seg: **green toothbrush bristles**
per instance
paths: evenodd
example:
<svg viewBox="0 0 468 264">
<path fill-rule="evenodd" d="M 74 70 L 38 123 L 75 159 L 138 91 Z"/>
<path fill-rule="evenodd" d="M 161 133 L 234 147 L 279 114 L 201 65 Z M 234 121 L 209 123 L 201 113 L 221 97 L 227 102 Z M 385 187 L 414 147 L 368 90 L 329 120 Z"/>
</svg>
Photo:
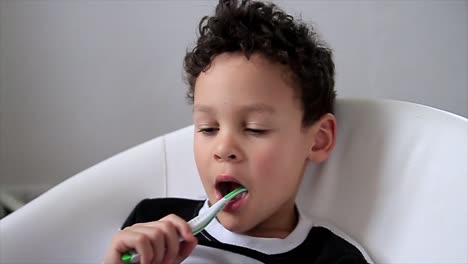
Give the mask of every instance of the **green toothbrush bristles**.
<svg viewBox="0 0 468 264">
<path fill-rule="evenodd" d="M 239 194 L 245 191 L 247 191 L 247 189 L 243 187 L 239 187 L 229 193 L 223 198 L 228 199 L 230 199 Z"/>
</svg>

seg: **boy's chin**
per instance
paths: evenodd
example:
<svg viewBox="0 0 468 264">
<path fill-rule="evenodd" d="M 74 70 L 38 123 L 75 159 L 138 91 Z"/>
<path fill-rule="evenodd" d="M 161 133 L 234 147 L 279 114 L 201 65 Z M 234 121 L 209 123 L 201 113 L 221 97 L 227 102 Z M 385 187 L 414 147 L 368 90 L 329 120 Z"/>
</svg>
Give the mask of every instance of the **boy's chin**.
<svg viewBox="0 0 468 264">
<path fill-rule="evenodd" d="M 220 212 L 217 217 L 220 223 L 228 230 L 235 233 L 244 234 L 248 232 L 252 227 L 247 223 L 241 219 L 237 216 L 230 215 L 225 212 Z"/>
</svg>

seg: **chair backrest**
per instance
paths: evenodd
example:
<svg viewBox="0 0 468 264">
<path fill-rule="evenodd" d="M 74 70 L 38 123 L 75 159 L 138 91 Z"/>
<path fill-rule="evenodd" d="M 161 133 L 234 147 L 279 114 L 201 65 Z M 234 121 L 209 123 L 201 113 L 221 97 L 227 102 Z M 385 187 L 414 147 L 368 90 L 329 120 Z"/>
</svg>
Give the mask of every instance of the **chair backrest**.
<svg viewBox="0 0 468 264">
<path fill-rule="evenodd" d="M 328 161 L 318 165 L 310 164 L 306 172 L 297 201 L 304 212 L 318 221 L 324 221 L 342 230 L 361 244 L 376 263 L 468 263 L 467 247 L 468 197 L 467 193 L 468 121 L 464 118 L 429 107 L 396 101 L 339 99 L 337 103 L 338 139 L 336 148 Z M 118 229 L 135 204 L 145 197 L 173 196 L 198 198 L 204 195 L 193 158 L 193 127 L 189 126 L 130 149 L 96 165 L 61 183 L 22 208 L 0 221 L 0 263 L 99 263 L 112 234 Z"/>
<path fill-rule="evenodd" d="M 310 215 L 317 216 L 333 224 L 361 243 L 376 263 L 468 263 L 468 120 L 449 113 L 425 106 L 409 103 L 393 101 L 379 101 L 343 100 L 338 103 L 337 114 L 339 130 L 337 146 L 329 160 L 322 165 L 310 167 L 305 176 L 297 202 L 307 209 Z"/>
</svg>

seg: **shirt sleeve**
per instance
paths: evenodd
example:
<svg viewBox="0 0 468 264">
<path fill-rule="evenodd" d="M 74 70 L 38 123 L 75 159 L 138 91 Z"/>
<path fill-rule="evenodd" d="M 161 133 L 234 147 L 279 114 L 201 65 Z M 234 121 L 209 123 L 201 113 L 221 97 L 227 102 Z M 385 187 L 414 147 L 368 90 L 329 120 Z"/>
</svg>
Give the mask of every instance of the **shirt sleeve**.
<svg viewBox="0 0 468 264">
<path fill-rule="evenodd" d="M 188 221 L 198 214 L 198 212 L 203 205 L 204 201 L 200 200 L 195 200 L 179 198 L 154 198 L 150 199 L 144 199 L 137 204 L 125 221 L 120 229 L 124 229 L 126 227 L 131 226 L 137 223 L 142 223 L 156 221 L 170 214 L 175 214 L 187 221 Z"/>
<path fill-rule="evenodd" d="M 122 229 L 133 225 L 137 223 L 137 215 L 142 208 L 146 200 L 148 200 L 149 199 L 145 199 L 141 201 L 134 207 L 134 208 L 123 224 L 121 228 Z"/>
</svg>

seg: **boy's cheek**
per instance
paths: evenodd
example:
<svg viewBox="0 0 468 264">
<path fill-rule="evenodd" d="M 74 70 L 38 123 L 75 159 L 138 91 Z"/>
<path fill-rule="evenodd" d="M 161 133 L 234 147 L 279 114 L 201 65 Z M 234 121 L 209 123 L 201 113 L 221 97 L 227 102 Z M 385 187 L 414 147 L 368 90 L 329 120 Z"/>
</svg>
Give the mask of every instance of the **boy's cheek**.
<svg viewBox="0 0 468 264">
<path fill-rule="evenodd" d="M 254 164 L 255 170 L 258 175 L 257 177 L 264 178 L 272 178 L 276 174 L 281 172 L 277 170 L 282 170 L 282 163 L 280 151 L 272 149 L 261 153 L 257 153 L 254 160 Z"/>
<path fill-rule="evenodd" d="M 284 174 L 292 174 L 299 169 L 300 165 L 300 158 L 294 150 L 286 148 L 266 148 L 259 152 L 256 152 L 253 160 L 256 174 L 258 178 L 270 179 L 280 178 L 284 178 Z"/>
</svg>

